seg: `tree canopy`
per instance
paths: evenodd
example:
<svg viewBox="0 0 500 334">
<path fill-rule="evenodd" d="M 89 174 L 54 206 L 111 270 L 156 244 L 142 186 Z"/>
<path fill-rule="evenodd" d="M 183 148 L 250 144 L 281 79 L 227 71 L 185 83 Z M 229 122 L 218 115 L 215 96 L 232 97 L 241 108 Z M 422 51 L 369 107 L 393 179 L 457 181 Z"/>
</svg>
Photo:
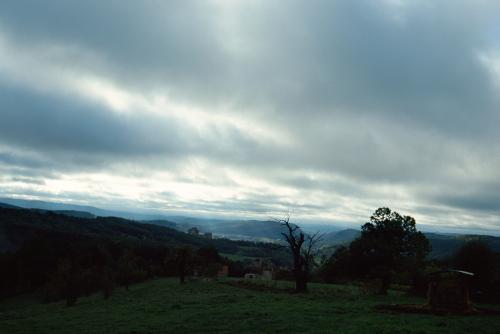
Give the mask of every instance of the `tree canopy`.
<svg viewBox="0 0 500 334">
<path fill-rule="evenodd" d="M 412 271 L 420 266 L 431 249 L 429 242 L 422 232 L 417 231 L 416 226 L 416 222 L 413 217 L 400 215 L 399 213 L 388 208 L 378 208 L 370 218 L 370 221 L 363 225 L 361 236 L 351 244 L 350 249 L 354 257 L 359 259 L 364 265 L 365 273 L 382 279 L 381 293 L 386 293 L 388 287 L 392 279 L 392 275 L 394 271 L 408 270 Z"/>
<path fill-rule="evenodd" d="M 327 262 L 324 271 L 325 276 L 340 275 L 362 278 L 374 278 L 382 280 L 379 292 L 385 294 L 392 280 L 394 273 L 406 272 L 412 275 L 416 275 L 417 271 L 424 265 L 424 261 L 431 248 L 429 242 L 423 233 L 419 232 L 416 228 L 416 222 L 414 218 L 409 216 L 403 216 L 396 212 L 384 207 L 376 210 L 370 218 L 370 221 L 361 226 L 361 235 L 351 243 L 349 247 L 340 247 Z M 332 276 L 326 279 L 331 280 Z"/>
</svg>

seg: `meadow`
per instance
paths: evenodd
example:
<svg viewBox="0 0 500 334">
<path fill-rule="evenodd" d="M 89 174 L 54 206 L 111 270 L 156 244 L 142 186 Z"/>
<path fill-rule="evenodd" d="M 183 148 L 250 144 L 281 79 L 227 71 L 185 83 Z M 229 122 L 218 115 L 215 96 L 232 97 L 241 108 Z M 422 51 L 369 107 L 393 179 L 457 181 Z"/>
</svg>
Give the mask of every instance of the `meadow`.
<svg viewBox="0 0 500 334">
<path fill-rule="evenodd" d="M 423 299 L 409 297 L 403 292 L 391 290 L 388 296 L 367 296 L 358 287 L 345 285 L 310 284 L 310 292 L 306 294 L 292 294 L 286 291 L 289 282 L 253 284 L 244 286 L 232 280 L 220 281 L 198 281 L 180 285 L 176 279 L 158 279 L 130 286 L 130 292 L 122 288 L 116 289 L 110 299 L 106 300 L 99 294 L 81 298 L 74 307 L 66 307 L 64 302 L 42 304 L 33 296 L 16 297 L 0 303 L 0 333 L 219 333 L 392 333 L 396 334 L 411 333 L 500 333 L 500 316 L 444 316 L 413 314 L 395 314 L 376 310 L 375 305 L 399 303 L 424 303 Z"/>
</svg>

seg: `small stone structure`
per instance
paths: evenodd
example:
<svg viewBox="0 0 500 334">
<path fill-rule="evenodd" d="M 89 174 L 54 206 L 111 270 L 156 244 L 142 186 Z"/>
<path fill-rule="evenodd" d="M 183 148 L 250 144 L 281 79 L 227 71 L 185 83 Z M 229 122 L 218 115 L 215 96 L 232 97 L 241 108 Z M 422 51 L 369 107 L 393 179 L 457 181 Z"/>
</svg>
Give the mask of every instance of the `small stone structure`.
<svg viewBox="0 0 500 334">
<path fill-rule="evenodd" d="M 429 284 L 427 296 L 428 304 L 432 309 L 456 311 L 461 312 L 468 312 L 473 310 L 470 298 L 470 281 L 474 274 L 469 272 L 458 270 L 442 270 L 429 274 Z"/>
<path fill-rule="evenodd" d="M 448 315 L 452 314 L 467 315 L 492 315 L 496 316 L 500 315 L 500 311 L 476 307 L 473 307 L 470 298 L 470 286 L 471 280 L 474 276 L 474 273 L 458 270 L 443 270 L 428 274 L 428 279 L 429 283 L 427 297 L 427 304 L 406 304 L 378 305 L 374 307 L 379 310 L 402 313 L 416 313 L 440 315 Z"/>
<path fill-rule="evenodd" d="M 188 230 L 188 234 L 193 235 L 199 235 L 199 231 L 197 227 L 193 227 Z"/>
<path fill-rule="evenodd" d="M 263 270 L 262 273 L 261 278 L 264 280 L 273 280 L 274 278 L 274 271 L 272 270 Z"/>
<path fill-rule="evenodd" d="M 255 273 L 259 279 L 268 280 L 274 280 L 276 275 L 277 267 L 275 263 L 271 259 L 261 258 L 256 258 L 245 268 L 251 273 Z"/>
<path fill-rule="evenodd" d="M 222 265 L 221 269 L 217 272 L 217 277 L 221 278 L 224 277 L 228 277 L 229 271 L 229 266 L 227 265 Z"/>
<path fill-rule="evenodd" d="M 255 273 L 246 273 L 244 276 L 245 279 L 256 279 L 260 278 L 260 275 Z"/>
</svg>

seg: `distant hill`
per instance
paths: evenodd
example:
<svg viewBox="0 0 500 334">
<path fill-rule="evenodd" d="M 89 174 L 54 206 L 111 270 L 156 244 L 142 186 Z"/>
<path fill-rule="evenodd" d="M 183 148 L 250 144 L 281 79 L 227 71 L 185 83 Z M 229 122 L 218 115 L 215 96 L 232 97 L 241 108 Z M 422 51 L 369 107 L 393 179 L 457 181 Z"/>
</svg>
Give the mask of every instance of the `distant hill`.
<svg viewBox="0 0 500 334">
<path fill-rule="evenodd" d="M 70 210 L 56 210 L 50 208 L 59 207 L 66 207 L 66 205 L 60 205 L 56 203 L 51 203 L 39 201 L 29 201 L 21 200 L 3 199 L 13 203 L 18 203 L 22 205 L 14 205 L 2 202 L 0 202 L 0 208 L 12 208 L 21 209 L 26 207 L 24 205 L 29 205 L 28 208 L 38 210 L 41 212 L 50 211 L 61 214 L 81 218 L 90 218 L 88 219 L 96 218 L 96 215 L 86 211 Z"/>
<path fill-rule="evenodd" d="M 177 223 L 171 221 L 165 220 L 144 220 L 139 222 L 147 224 L 152 224 L 167 227 L 173 229 L 178 229 L 179 227 L 177 224 Z"/>
<path fill-rule="evenodd" d="M 219 236 L 235 240 L 246 240 L 272 242 L 282 241 L 282 237 L 281 233 L 285 231 L 283 227 L 277 222 L 271 220 L 267 221 L 253 220 L 210 219 L 197 218 L 193 217 L 175 216 L 168 216 L 168 220 L 175 222 L 175 225 L 168 226 L 182 231 L 186 231 L 192 227 L 196 227 L 202 232 L 210 232 Z M 164 225 L 164 220 L 153 220 L 148 222 L 155 224 Z"/>
<path fill-rule="evenodd" d="M 279 223 L 273 220 L 257 220 L 204 218 L 181 216 L 166 216 L 169 221 L 174 221 L 177 225 L 177 229 L 185 231 L 192 227 L 196 227 L 203 232 L 211 232 L 217 235 L 236 240 L 242 240 L 267 241 L 275 242 L 284 240 L 281 233 L 286 231 Z M 317 232 L 324 233 L 329 233 L 341 230 L 338 226 L 315 223 L 306 223 L 304 224 L 298 223 L 305 234 L 312 234 Z"/>
<path fill-rule="evenodd" d="M 451 256 L 460 248 L 466 243 L 470 241 L 479 241 L 483 242 L 496 252 L 500 252 L 500 237 L 489 236 L 483 235 L 448 235 L 433 233 L 426 233 L 427 238 L 431 241 L 432 248 L 431 256 L 434 258 L 446 258 Z"/>
<path fill-rule="evenodd" d="M 493 250 L 500 253 L 500 237 L 489 236 L 485 235 L 472 235 L 450 234 L 428 233 L 424 233 L 431 243 L 432 249 L 430 256 L 432 258 L 439 258 L 441 259 L 450 257 L 467 242 L 475 240 L 484 242 Z M 340 231 L 329 233 L 324 236 L 322 240 L 321 245 L 326 248 L 330 248 L 330 253 L 335 248 L 342 245 L 348 245 L 361 234 L 360 230 L 352 229 L 346 229 Z"/>
<path fill-rule="evenodd" d="M 94 207 L 62 203 L 57 203 L 34 200 L 15 199 L 7 198 L 0 198 L 1 205 L 5 207 L 13 207 L 50 211 L 70 216 L 89 219 L 99 217 L 118 217 L 126 219 L 130 219 L 144 223 L 157 225 L 171 228 L 186 232 L 190 227 L 196 227 L 203 232 L 210 232 L 225 237 L 236 240 L 271 241 L 281 240 L 281 234 L 282 230 L 279 224 L 273 221 L 241 220 L 200 218 L 174 215 L 173 216 L 148 214 L 120 211 L 107 210 Z"/>
<path fill-rule="evenodd" d="M 84 218 L 45 210 L 0 208 L 0 240 L 5 241 L 0 244 L 0 252 L 15 251 L 21 247 L 24 242 L 39 236 L 58 234 L 62 237 L 64 236 L 73 237 L 77 236 L 104 239 L 122 240 L 157 243 L 163 243 L 174 246 L 180 244 L 186 244 L 194 246 L 200 246 L 204 244 L 204 240 L 177 231 L 172 229 L 151 224 L 143 224 L 120 218 L 112 217 Z"/>
<path fill-rule="evenodd" d="M 321 240 L 321 244 L 325 246 L 347 245 L 355 239 L 361 234 L 360 230 L 354 229 L 345 229 L 338 231 L 332 232 L 325 234 Z"/>
<path fill-rule="evenodd" d="M 63 214 L 72 215 L 76 213 L 78 216 L 81 212 L 85 212 L 87 217 L 89 213 L 94 216 L 107 217 L 118 217 L 135 220 L 152 220 L 165 219 L 165 217 L 161 215 L 151 214 L 145 214 L 137 212 L 133 212 L 101 209 L 91 206 L 71 204 L 66 203 L 50 202 L 35 200 L 30 200 L 7 198 L 0 198 L 0 202 L 3 205 L 8 205 L 21 208 L 46 210 L 63 213 Z"/>
<path fill-rule="evenodd" d="M 120 217 L 126 219 L 131 219 L 146 224 L 156 225 L 185 232 L 192 227 L 196 227 L 202 232 L 210 232 L 220 237 L 235 240 L 242 240 L 262 242 L 281 242 L 282 238 L 283 227 L 278 223 L 273 221 L 201 218 L 175 215 L 160 215 L 108 210 L 87 206 L 31 200 L 0 198 L 0 208 L 32 208 L 44 211 L 48 210 L 57 213 L 77 218 L 94 219 L 98 217 Z M 500 237 L 481 235 L 456 234 L 425 233 L 432 246 L 431 258 L 445 258 L 454 254 L 462 245 L 471 240 L 480 240 L 486 243 L 494 250 L 500 252 Z M 326 233 L 321 242 L 321 247 L 332 250 L 341 245 L 347 245 L 361 234 L 359 229 L 344 229 Z M 304 230 L 310 233 L 315 231 L 316 226 L 308 231 L 309 226 L 304 225 Z"/>
<path fill-rule="evenodd" d="M 120 211 L 103 209 L 91 206 L 33 200 L 6 198 L 0 198 L 1 205 L 12 206 L 29 209 L 47 210 L 71 216 L 83 218 L 108 217 L 118 217 L 146 223 L 169 227 L 185 232 L 192 227 L 196 227 L 202 232 L 210 232 L 219 236 L 235 240 L 243 240 L 272 242 L 276 242 L 282 240 L 281 232 L 283 231 L 279 224 L 270 220 L 247 220 L 227 218 L 206 218 L 176 215 L 165 215 L 126 211 Z M 335 226 L 327 225 L 304 224 L 302 227 L 306 233 L 312 233 L 318 230 L 325 231 L 339 230 Z"/>
<path fill-rule="evenodd" d="M 224 222 L 211 226 L 212 231 L 219 234 L 231 236 L 232 235 L 240 235 L 252 238 L 257 238 L 277 240 L 283 239 L 281 233 L 286 231 L 278 222 L 272 221 L 267 221 L 249 220 L 247 221 L 238 221 Z"/>
<path fill-rule="evenodd" d="M 121 218 L 110 217 L 84 218 L 45 210 L 33 209 L 0 208 L 0 252 L 16 252 L 25 242 L 38 238 L 46 238 L 50 240 L 64 239 L 71 240 L 89 239 L 142 244 L 160 245 L 172 248 L 183 246 L 189 246 L 195 248 L 210 246 L 214 246 L 220 253 L 251 257 L 266 257 L 275 259 L 283 263 L 289 261 L 289 257 L 284 249 L 269 244 L 223 239 L 213 239 L 187 234 L 168 227 L 149 223 L 141 223 Z M 162 225 L 175 224 L 167 221 L 162 221 Z"/>
<path fill-rule="evenodd" d="M 20 208 L 20 207 L 12 205 L 5 203 L 1 203 L 0 201 L 0 208 Z"/>
<path fill-rule="evenodd" d="M 30 209 L 32 210 L 44 213 L 50 212 L 64 215 L 78 218 L 82 218 L 93 219 L 97 217 L 91 213 L 85 211 L 67 210 L 55 210 L 35 209 Z M 22 209 L 18 207 L 14 207 L 20 209 Z"/>
</svg>

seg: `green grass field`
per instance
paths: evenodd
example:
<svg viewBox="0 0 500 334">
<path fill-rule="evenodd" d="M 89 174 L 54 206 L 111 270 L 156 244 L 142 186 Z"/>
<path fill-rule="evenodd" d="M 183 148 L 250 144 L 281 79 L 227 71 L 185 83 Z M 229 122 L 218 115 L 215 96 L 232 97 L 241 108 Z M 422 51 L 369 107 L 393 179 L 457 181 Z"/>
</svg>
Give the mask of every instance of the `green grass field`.
<svg viewBox="0 0 500 334">
<path fill-rule="evenodd" d="M 443 316 L 381 313 L 373 308 L 376 304 L 406 303 L 418 303 L 424 300 L 409 298 L 398 292 L 393 292 L 386 297 L 364 295 L 355 287 L 318 284 L 311 284 L 311 293 L 304 295 L 296 295 L 280 291 L 287 283 L 270 284 L 269 288 L 248 289 L 218 282 L 192 282 L 181 286 L 175 279 L 160 279 L 132 286 L 129 292 L 118 288 L 109 300 L 104 300 L 100 294 L 80 299 L 74 307 L 67 308 L 64 303 L 42 304 L 27 297 L 8 300 L 0 303 L 0 333 L 10 334 L 21 333 L 368 333 L 372 334 L 381 333 L 500 333 L 500 317 L 488 316 Z"/>
</svg>

